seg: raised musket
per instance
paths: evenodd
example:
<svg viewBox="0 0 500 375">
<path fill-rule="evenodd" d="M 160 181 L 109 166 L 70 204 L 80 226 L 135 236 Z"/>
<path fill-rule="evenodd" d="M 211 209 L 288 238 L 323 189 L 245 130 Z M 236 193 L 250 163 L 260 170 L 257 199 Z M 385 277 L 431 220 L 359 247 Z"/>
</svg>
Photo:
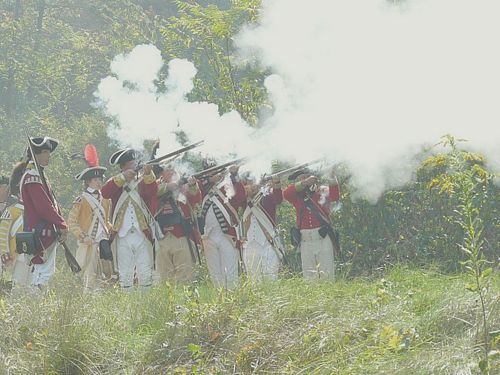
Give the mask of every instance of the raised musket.
<svg viewBox="0 0 500 375">
<path fill-rule="evenodd" d="M 323 159 L 317 159 L 312 161 L 295 166 L 270 175 L 264 176 L 263 179 L 264 182 L 267 182 L 277 178 L 281 179 L 290 175 L 302 169 L 314 164 L 315 164 L 325 160 Z"/>
<path fill-rule="evenodd" d="M 167 154 L 163 155 L 159 157 L 155 158 L 154 157 L 156 150 L 159 146 L 157 145 L 154 146 L 152 155 L 150 160 L 144 161 L 139 161 L 135 168 L 136 173 L 139 173 L 145 165 L 159 165 L 164 163 L 169 162 L 178 157 L 183 153 L 198 147 L 204 143 L 203 140 L 187 146 L 186 146 Z"/>
<path fill-rule="evenodd" d="M 236 159 L 226 163 L 208 168 L 200 172 L 198 172 L 192 175 L 194 177 L 198 179 L 200 178 L 209 176 L 214 175 L 221 172 L 231 165 L 241 164 L 247 160 L 247 158 L 245 157 L 243 158 Z"/>
<path fill-rule="evenodd" d="M 204 142 L 204 140 L 201 140 L 201 141 L 191 144 L 169 153 L 156 158 L 150 160 L 144 163 L 144 164 L 148 165 L 152 165 L 159 164 L 165 161 L 165 160 L 174 158 L 185 152 L 189 151 L 197 147 L 201 146 Z"/>
</svg>

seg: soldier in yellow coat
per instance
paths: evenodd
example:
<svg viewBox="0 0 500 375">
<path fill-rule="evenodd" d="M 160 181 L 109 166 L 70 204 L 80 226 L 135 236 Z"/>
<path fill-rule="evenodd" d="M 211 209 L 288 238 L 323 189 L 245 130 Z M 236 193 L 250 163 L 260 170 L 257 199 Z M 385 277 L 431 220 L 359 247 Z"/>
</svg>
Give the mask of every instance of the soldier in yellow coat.
<svg viewBox="0 0 500 375">
<path fill-rule="evenodd" d="M 84 181 L 84 190 L 80 196 L 76 198 L 70 211 L 69 222 L 70 231 L 78 238 L 78 247 L 76 253 L 76 258 L 82 270 L 82 277 L 85 287 L 90 288 L 95 288 L 99 282 L 109 281 L 113 275 L 113 268 L 112 261 L 101 259 L 99 247 L 99 241 L 109 239 L 109 231 L 111 227 L 109 220 L 110 201 L 102 198 L 100 191 L 103 184 L 103 178 L 106 168 L 98 166 L 87 168 L 74 178 Z"/>
<path fill-rule="evenodd" d="M 22 203 L 19 199 L 20 194 L 19 185 L 22 175 L 14 171 L 10 181 L 9 187 L 11 195 L 11 204 L 6 207 L 3 212 L 0 219 L 0 253 L 4 269 L 10 269 L 12 266 L 12 277 L 13 287 L 25 287 L 29 286 L 30 282 L 31 271 L 28 258 L 26 254 L 17 254 L 16 249 L 16 234 L 23 229 L 23 219 L 24 207 Z"/>
</svg>

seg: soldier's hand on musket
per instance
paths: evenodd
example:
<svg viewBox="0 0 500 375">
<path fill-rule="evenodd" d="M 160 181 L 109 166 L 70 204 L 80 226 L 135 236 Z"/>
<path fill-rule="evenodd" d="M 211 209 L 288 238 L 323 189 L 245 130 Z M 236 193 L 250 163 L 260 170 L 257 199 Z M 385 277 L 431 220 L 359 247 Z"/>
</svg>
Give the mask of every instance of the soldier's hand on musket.
<svg viewBox="0 0 500 375">
<path fill-rule="evenodd" d="M 306 186 L 310 186 L 314 185 L 318 183 L 318 178 L 315 176 L 309 176 L 301 183 Z"/>
<path fill-rule="evenodd" d="M 58 241 L 61 243 L 63 243 L 67 241 L 67 239 L 69 231 L 68 229 L 60 229 L 59 234 Z"/>
<path fill-rule="evenodd" d="M 238 173 L 239 167 L 239 165 L 231 165 L 229 168 L 229 170 L 230 174 L 234 174 Z"/>
<path fill-rule="evenodd" d="M 134 180 L 136 176 L 136 172 L 133 169 L 129 169 L 122 172 L 124 177 L 127 182 L 130 182 Z"/>
<path fill-rule="evenodd" d="M 275 175 L 272 179 L 271 184 L 273 188 L 277 188 L 280 187 L 281 183 L 281 181 L 280 177 L 276 176 Z"/>
<path fill-rule="evenodd" d="M 217 174 L 210 176 L 209 179 L 210 183 L 214 184 L 220 181 L 223 175 L 223 173 L 217 173 Z"/>
<path fill-rule="evenodd" d="M 246 194 L 248 198 L 253 198 L 260 190 L 260 185 L 253 183 L 252 183 L 244 186 Z"/>
<path fill-rule="evenodd" d="M 151 173 L 152 169 L 152 165 L 148 164 L 145 164 L 142 169 L 143 170 L 143 174 L 145 175 L 149 175 Z"/>
</svg>

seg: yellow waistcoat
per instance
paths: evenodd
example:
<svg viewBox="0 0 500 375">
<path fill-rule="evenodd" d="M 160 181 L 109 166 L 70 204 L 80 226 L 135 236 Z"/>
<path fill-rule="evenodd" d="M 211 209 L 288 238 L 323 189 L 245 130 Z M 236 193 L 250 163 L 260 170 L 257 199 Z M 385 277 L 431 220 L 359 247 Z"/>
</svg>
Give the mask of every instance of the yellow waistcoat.
<svg viewBox="0 0 500 375">
<path fill-rule="evenodd" d="M 141 230 L 145 230 L 148 229 L 148 225 L 146 219 L 142 210 L 132 198 L 128 197 L 124 202 L 124 204 L 119 208 L 113 228 L 114 231 L 119 232 L 120 228 L 122 227 L 125 214 L 129 204 L 132 204 Z"/>
<path fill-rule="evenodd" d="M 15 233 L 11 236 L 11 231 L 13 226 L 17 221 L 23 214 L 23 208 L 22 204 L 17 203 L 5 209 L 0 222 L 0 254 L 9 253 L 12 260 L 16 260 L 15 259 L 17 255 L 16 248 L 16 240 Z M 23 230 L 23 225 L 21 224 L 17 229 L 16 233 Z"/>
<path fill-rule="evenodd" d="M 86 236 L 89 232 L 93 217 L 92 207 L 86 199 L 80 196 L 74 201 L 70 212 L 68 221 L 70 231 L 78 238 L 81 239 Z M 101 203 L 104 209 L 105 215 L 106 228 L 108 231 L 111 229 L 111 225 L 109 219 L 110 201 L 107 199 L 102 199 Z"/>
</svg>

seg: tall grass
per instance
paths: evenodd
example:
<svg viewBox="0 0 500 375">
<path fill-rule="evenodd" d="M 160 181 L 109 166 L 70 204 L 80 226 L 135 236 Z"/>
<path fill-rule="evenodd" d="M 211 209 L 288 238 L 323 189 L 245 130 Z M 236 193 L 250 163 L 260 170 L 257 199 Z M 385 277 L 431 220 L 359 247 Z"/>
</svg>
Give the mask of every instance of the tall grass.
<svg viewBox="0 0 500 375">
<path fill-rule="evenodd" d="M 0 372 L 12 374 L 38 373 L 55 374 L 192 374 L 229 373 L 308 374 L 479 374 L 477 366 L 479 355 L 474 346 L 481 322 L 477 300 L 463 289 L 469 275 L 446 276 L 430 271 L 394 268 L 382 278 L 345 281 L 308 283 L 298 278 L 255 284 L 247 282 L 234 292 L 219 291 L 202 281 L 193 286 L 174 286 L 166 284 L 153 288 L 150 292 L 125 294 L 115 289 L 86 294 L 71 275 L 59 273 L 48 294 L 30 294 L 5 297 L 0 304 Z M 492 277 L 492 289 L 486 301 L 492 331 L 500 330 L 500 274 Z M 492 363 L 493 373 L 500 370 L 498 361 Z"/>
</svg>

